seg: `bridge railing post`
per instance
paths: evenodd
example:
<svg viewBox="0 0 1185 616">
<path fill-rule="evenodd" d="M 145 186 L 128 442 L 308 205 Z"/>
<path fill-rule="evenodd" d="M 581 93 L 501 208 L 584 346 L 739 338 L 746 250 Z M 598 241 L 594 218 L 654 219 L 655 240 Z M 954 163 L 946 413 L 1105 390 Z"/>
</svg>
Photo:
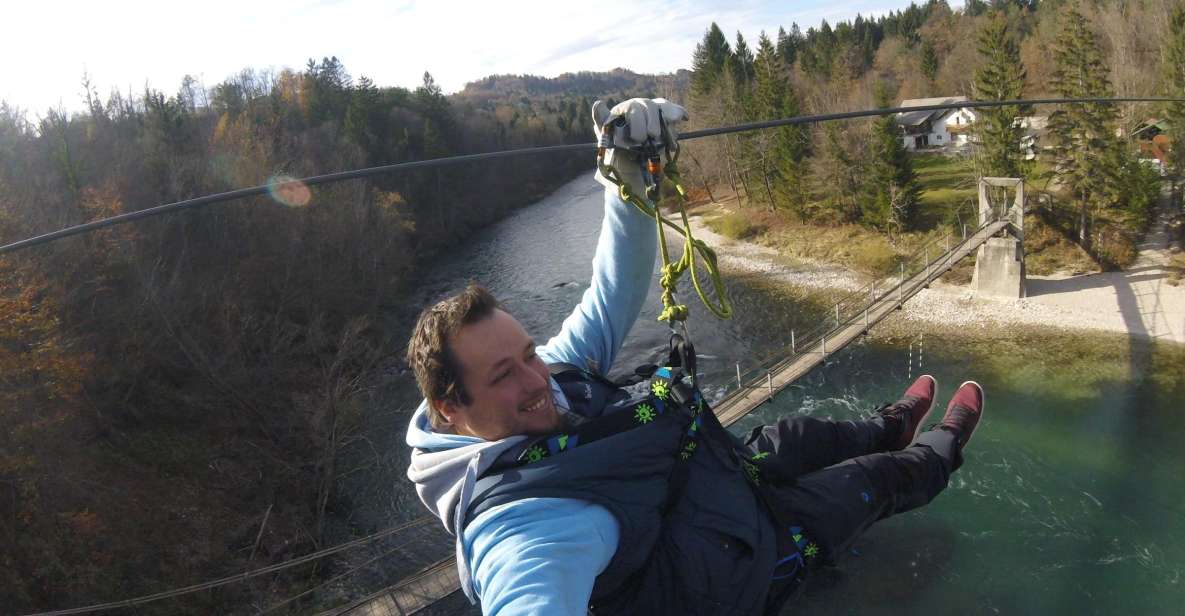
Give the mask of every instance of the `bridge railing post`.
<svg viewBox="0 0 1185 616">
<path fill-rule="evenodd" d="M 743 386 L 740 366 L 738 361 L 736 364 L 736 373 L 737 385 L 739 391 Z"/>
<path fill-rule="evenodd" d="M 792 328 L 791 332 L 791 342 L 792 354 L 796 354 L 795 332 Z"/>
<path fill-rule="evenodd" d="M 772 380 L 772 373 L 767 369 L 767 383 L 769 395 L 768 399 L 772 404 L 774 394 L 774 390 Z"/>
<path fill-rule="evenodd" d="M 903 296 L 903 289 L 905 278 L 905 265 L 903 261 L 900 265 L 900 278 L 898 288 L 898 302 L 901 303 Z"/>
<path fill-rule="evenodd" d="M 835 305 L 835 316 L 836 328 L 839 328 L 841 324 L 840 317 L 840 311 L 839 304 L 838 301 Z"/>
</svg>

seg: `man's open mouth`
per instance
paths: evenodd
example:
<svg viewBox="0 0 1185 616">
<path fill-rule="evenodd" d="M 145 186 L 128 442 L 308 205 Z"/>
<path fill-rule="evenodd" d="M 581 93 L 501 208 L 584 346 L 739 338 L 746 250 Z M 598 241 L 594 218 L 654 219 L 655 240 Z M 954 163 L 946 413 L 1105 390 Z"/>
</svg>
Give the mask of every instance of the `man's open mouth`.
<svg viewBox="0 0 1185 616">
<path fill-rule="evenodd" d="M 546 396 L 540 398 L 535 402 L 522 408 L 522 411 L 529 413 L 538 411 L 543 409 L 546 404 Z"/>
</svg>

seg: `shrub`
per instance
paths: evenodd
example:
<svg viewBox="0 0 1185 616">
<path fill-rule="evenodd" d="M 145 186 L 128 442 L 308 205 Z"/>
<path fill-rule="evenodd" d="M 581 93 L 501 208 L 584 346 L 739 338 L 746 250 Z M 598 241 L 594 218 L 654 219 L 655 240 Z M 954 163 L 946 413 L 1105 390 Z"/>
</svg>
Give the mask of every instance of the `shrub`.
<svg viewBox="0 0 1185 616">
<path fill-rule="evenodd" d="M 748 239 L 766 230 L 765 226 L 753 222 L 750 217 L 740 213 L 729 213 L 708 221 L 708 226 L 714 231 L 732 239 L 741 240 Z"/>
<path fill-rule="evenodd" d="M 897 270 L 899 259 L 896 253 L 883 236 L 878 236 L 874 238 L 868 238 L 855 244 L 851 249 L 854 269 L 882 276 Z"/>
<path fill-rule="evenodd" d="M 1107 270 L 1123 269 L 1135 262 L 1138 254 L 1135 240 L 1131 233 L 1114 227 L 1099 232 L 1093 247 L 1094 256 L 1100 264 Z"/>
<path fill-rule="evenodd" d="M 1179 286 L 1185 278 L 1185 252 L 1177 252 L 1171 256 L 1168 268 L 1168 283 L 1173 286 Z"/>
<path fill-rule="evenodd" d="M 1126 198 L 1125 209 L 1136 217 L 1139 227 L 1144 228 L 1151 222 L 1156 203 L 1160 196 L 1161 178 L 1156 168 L 1133 159 L 1125 166 L 1123 175 L 1124 191 Z"/>
</svg>

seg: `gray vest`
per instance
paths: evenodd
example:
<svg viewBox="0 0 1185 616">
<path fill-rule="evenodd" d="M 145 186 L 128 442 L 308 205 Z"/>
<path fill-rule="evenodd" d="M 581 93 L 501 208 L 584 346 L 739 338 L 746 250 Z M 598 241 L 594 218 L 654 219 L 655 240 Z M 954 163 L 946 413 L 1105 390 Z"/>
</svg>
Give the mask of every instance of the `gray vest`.
<svg viewBox="0 0 1185 616">
<path fill-rule="evenodd" d="M 492 507 L 525 498 L 542 497 L 575 498 L 595 503 L 611 511 L 621 526 L 616 554 L 594 585 L 590 607 L 595 614 L 761 614 L 776 561 L 775 524 L 740 469 L 736 441 L 709 412 L 704 412 L 696 451 L 681 463 L 680 456 L 691 421 L 686 414 L 668 411 L 644 423 L 597 440 L 538 457 L 528 464 L 497 464 L 477 481 L 465 520 L 470 520 Z M 654 404 L 653 395 L 631 395 L 594 375 L 574 370 L 555 375 L 574 412 L 594 420 L 618 413 L 635 413 L 640 403 Z M 679 493 L 672 495 L 672 471 L 683 463 L 686 481 Z"/>
</svg>

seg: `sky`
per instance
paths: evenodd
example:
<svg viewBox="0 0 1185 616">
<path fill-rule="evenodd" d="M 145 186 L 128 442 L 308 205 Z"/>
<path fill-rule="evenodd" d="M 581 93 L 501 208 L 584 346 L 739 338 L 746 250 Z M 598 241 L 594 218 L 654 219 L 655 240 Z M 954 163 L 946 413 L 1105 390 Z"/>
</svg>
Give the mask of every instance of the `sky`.
<svg viewBox="0 0 1185 616">
<path fill-rule="evenodd" d="M 447 93 L 457 91 L 469 82 L 491 74 L 531 74 L 551 77 L 565 72 L 609 70 L 618 66 L 645 73 L 667 73 L 690 66 L 691 54 L 712 20 L 732 38 L 739 29 L 754 44 L 760 30 L 772 34 L 796 21 L 804 31 L 825 19 L 832 23 L 862 14 L 875 16 L 908 6 L 908 0 L 680 0 L 656 1 L 456 0 L 201 0 L 197 2 L 66 0 L 48 3 L 19 0 L 6 4 L 0 36 L 0 100 L 26 111 L 32 120 L 59 104 L 72 112 L 83 108 L 81 80 L 86 73 L 103 98 L 113 89 L 142 93 L 146 85 L 173 95 L 187 73 L 209 88 L 243 69 L 302 69 L 309 58 L 338 56 L 354 79 L 365 75 L 380 86 L 416 87 L 428 70 Z"/>
</svg>

